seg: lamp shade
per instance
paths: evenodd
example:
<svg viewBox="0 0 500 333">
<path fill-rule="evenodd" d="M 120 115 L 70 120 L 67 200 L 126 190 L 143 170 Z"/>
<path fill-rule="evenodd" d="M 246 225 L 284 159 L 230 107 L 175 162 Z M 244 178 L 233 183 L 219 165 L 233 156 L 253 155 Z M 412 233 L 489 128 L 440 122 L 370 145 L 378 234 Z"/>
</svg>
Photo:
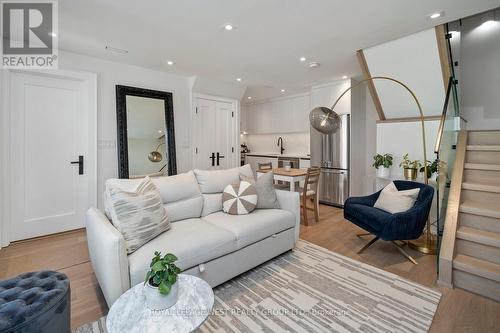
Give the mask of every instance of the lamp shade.
<svg viewBox="0 0 500 333">
<path fill-rule="evenodd" d="M 162 159 L 162 154 L 157 151 L 153 151 L 148 154 L 148 159 L 152 162 L 156 163 L 161 161 Z"/>
<path fill-rule="evenodd" d="M 311 124 L 313 128 L 324 134 L 330 134 L 334 133 L 339 129 L 341 120 L 340 118 L 333 110 L 326 107 L 316 107 L 310 112 L 309 119 Z"/>
</svg>

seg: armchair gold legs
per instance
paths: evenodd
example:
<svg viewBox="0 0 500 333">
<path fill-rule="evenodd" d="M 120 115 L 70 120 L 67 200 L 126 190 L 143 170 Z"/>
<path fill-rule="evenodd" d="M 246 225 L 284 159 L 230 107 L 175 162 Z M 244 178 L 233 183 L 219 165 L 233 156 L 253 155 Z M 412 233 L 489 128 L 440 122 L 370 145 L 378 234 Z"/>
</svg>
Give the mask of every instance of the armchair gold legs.
<svg viewBox="0 0 500 333">
<path fill-rule="evenodd" d="M 418 265 L 418 262 L 411 256 L 406 252 L 404 248 L 395 241 L 391 241 L 391 242 L 398 250 L 401 254 L 411 262 L 416 265 Z M 357 253 L 357 254 L 361 254 L 362 253 L 369 247 L 377 241 L 380 240 L 378 239 L 380 238 L 375 236 L 372 240 L 361 248 Z M 355 236 L 360 237 L 367 236 L 373 234 L 367 233 L 360 233 Z M 407 242 L 402 241 L 404 246 Z"/>
</svg>

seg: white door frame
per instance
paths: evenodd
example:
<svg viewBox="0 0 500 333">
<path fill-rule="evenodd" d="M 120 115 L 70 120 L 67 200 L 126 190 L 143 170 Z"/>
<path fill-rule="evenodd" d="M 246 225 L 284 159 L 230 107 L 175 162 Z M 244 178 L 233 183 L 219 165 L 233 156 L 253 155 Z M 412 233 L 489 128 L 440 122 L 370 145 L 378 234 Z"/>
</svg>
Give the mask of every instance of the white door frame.
<svg viewBox="0 0 500 333">
<path fill-rule="evenodd" d="M 12 186 L 10 177 L 11 171 L 11 144 L 10 120 L 11 90 L 11 73 L 20 73 L 85 82 L 88 96 L 89 118 L 89 156 L 86 163 L 86 169 L 89 170 L 89 194 L 90 196 L 89 201 L 92 206 L 97 206 L 97 74 L 88 72 L 80 72 L 64 70 L 1 70 L 1 90 L 2 102 L 0 106 L 1 119 L 1 123 L 0 127 L 2 132 L 1 136 L 2 144 L 0 148 L 0 178 L 2 181 L 0 196 L 1 200 L 0 206 L 1 210 L 0 219 L 0 248 L 10 244 L 13 227 L 12 210 L 12 201 L 10 195 Z"/>
<path fill-rule="evenodd" d="M 192 107 L 190 121 L 191 125 L 191 142 L 193 143 L 191 153 L 191 160 L 194 169 L 195 162 L 197 157 L 196 154 L 196 147 L 198 140 L 198 134 L 195 129 L 196 119 L 196 115 L 197 99 L 199 98 L 230 103 L 231 103 L 234 111 L 234 115 L 231 128 L 232 133 L 231 138 L 232 142 L 230 143 L 233 148 L 234 146 L 234 153 L 232 155 L 231 167 L 235 167 L 239 166 L 240 162 L 240 148 L 239 144 L 240 122 L 240 105 L 239 100 L 211 95 L 199 93 L 193 93 L 192 98 Z"/>
</svg>

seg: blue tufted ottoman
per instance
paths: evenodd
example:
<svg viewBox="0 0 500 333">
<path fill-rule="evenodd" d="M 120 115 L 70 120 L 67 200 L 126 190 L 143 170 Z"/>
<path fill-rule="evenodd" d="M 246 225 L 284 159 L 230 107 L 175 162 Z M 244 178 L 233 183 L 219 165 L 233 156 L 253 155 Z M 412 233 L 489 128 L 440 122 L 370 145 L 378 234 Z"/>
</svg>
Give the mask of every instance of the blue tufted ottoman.
<svg viewBox="0 0 500 333">
<path fill-rule="evenodd" d="M 24 333 L 30 332 L 51 333 L 63 333 L 70 332 L 70 283 L 68 278 L 65 274 L 53 271 L 41 271 L 25 273 L 11 279 L 0 281 L 0 332 L 5 333 L 9 332 Z"/>
</svg>

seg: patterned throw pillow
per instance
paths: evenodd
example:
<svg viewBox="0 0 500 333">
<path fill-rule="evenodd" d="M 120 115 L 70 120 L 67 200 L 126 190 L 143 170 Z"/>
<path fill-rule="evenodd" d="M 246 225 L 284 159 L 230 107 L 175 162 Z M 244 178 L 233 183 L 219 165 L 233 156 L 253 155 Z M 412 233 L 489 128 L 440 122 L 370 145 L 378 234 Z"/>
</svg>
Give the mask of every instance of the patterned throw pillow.
<svg viewBox="0 0 500 333">
<path fill-rule="evenodd" d="M 128 192 L 109 184 L 107 189 L 112 223 L 122 234 L 125 240 L 127 253 L 130 254 L 157 236 L 170 228 L 170 222 L 162 202 L 160 192 L 152 182 L 149 177 L 146 177 L 133 192 Z"/>
<path fill-rule="evenodd" d="M 254 185 L 246 181 L 240 181 L 239 183 L 227 185 L 224 190 L 222 196 L 223 212 L 233 215 L 238 215 L 247 214 L 251 212 L 255 209 L 257 202 L 257 193 Z"/>
</svg>

